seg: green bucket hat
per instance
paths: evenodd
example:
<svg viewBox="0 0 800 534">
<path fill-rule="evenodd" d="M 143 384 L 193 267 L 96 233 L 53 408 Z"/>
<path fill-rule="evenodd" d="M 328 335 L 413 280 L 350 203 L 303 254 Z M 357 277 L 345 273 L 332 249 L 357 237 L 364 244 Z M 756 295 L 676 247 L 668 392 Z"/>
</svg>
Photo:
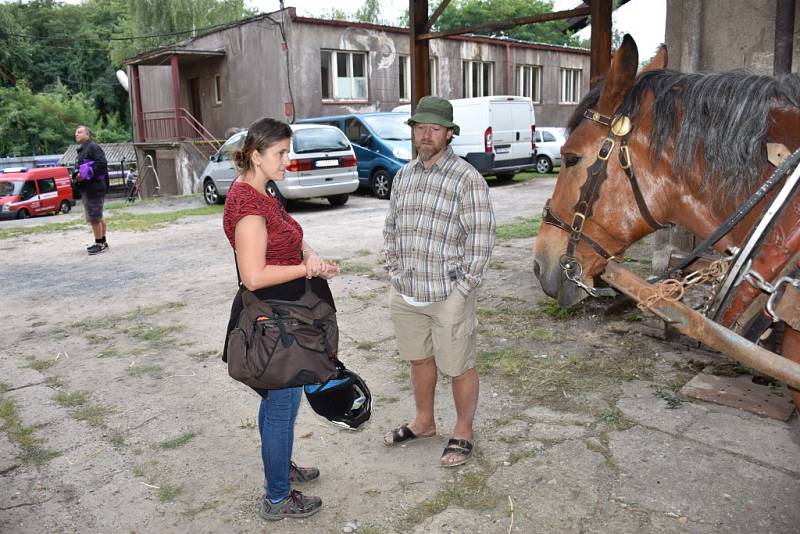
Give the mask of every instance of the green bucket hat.
<svg viewBox="0 0 800 534">
<path fill-rule="evenodd" d="M 417 123 L 426 124 L 437 124 L 454 130 L 454 135 L 459 135 L 460 131 L 459 126 L 452 122 L 453 116 L 453 109 L 451 103 L 447 100 L 443 98 L 435 96 L 425 96 L 419 100 L 414 114 L 405 122 L 412 127 Z"/>
</svg>

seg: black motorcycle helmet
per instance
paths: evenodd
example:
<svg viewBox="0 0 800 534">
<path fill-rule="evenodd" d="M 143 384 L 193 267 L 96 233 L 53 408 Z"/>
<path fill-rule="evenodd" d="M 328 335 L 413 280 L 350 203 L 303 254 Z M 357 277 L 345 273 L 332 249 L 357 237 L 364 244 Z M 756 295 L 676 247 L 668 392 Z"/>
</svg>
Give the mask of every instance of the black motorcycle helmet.
<svg viewBox="0 0 800 534">
<path fill-rule="evenodd" d="M 304 386 L 304 390 L 309 403 L 314 411 L 334 424 L 348 430 L 356 430 L 371 418 L 372 400 L 371 394 L 364 380 L 358 375 L 342 366 L 338 375 L 320 384 L 312 384 Z"/>
</svg>

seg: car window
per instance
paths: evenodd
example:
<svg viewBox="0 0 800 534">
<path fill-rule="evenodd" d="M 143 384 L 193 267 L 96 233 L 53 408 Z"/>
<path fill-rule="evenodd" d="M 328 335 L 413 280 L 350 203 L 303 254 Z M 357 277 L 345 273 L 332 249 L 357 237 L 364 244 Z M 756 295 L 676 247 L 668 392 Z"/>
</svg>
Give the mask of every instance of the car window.
<svg viewBox="0 0 800 534">
<path fill-rule="evenodd" d="M 54 178 L 46 178 L 38 181 L 39 186 L 40 194 L 50 193 L 56 191 L 56 184 Z"/>
<path fill-rule="evenodd" d="M 552 133 L 544 131 L 542 134 L 544 142 L 554 142 L 556 141 L 555 137 Z"/>
<path fill-rule="evenodd" d="M 542 142 L 542 136 L 541 131 L 537 131 L 536 133 L 536 137 L 535 138 L 536 142 Z"/>
<path fill-rule="evenodd" d="M 219 156 L 219 161 L 226 161 L 231 159 L 231 155 L 233 151 L 237 149 L 239 144 L 245 137 L 247 132 L 240 132 L 228 139 L 218 152 Z"/>
<path fill-rule="evenodd" d="M 352 118 L 345 120 L 345 133 L 350 142 L 354 143 L 358 143 L 362 135 L 368 133 L 361 122 L 358 119 Z"/>
<path fill-rule="evenodd" d="M 34 181 L 30 180 L 25 182 L 20 193 L 20 199 L 25 200 L 29 199 L 36 195 L 36 189 Z"/>
<path fill-rule="evenodd" d="M 293 135 L 293 151 L 297 154 L 320 152 L 329 152 L 347 150 L 351 148 L 347 140 L 340 130 L 331 128 L 308 128 L 296 130 Z"/>
<path fill-rule="evenodd" d="M 22 181 L 0 181 L 0 197 L 14 196 L 17 195 L 22 185 Z"/>
<path fill-rule="evenodd" d="M 401 113 L 396 113 L 392 115 L 381 115 L 365 117 L 364 122 L 373 129 L 378 137 L 387 140 L 411 140 L 411 127 L 405 123 L 411 114 Z"/>
</svg>

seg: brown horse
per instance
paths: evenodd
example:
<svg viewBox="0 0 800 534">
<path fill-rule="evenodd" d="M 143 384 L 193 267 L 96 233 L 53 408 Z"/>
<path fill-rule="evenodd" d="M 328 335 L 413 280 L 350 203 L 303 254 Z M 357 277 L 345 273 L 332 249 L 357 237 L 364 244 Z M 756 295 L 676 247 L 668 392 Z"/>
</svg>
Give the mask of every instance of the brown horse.
<svg viewBox="0 0 800 534">
<path fill-rule="evenodd" d="M 544 224 L 536 240 L 534 271 L 545 293 L 556 299 L 561 307 L 571 307 L 592 291 L 593 280 L 603 271 L 609 259 L 620 256 L 628 246 L 662 226 L 677 224 L 705 240 L 768 178 L 774 169 L 767 159 L 767 143 L 783 144 L 792 153 L 800 146 L 800 83 L 795 76 L 781 80 L 739 72 L 688 74 L 666 70 L 666 51 L 664 47 L 637 77 L 638 51 L 632 38 L 625 36 L 603 81 L 585 96 L 568 124 L 571 134 L 562 148 L 562 165 L 554 192 L 545 211 Z M 772 195 L 768 196 L 713 247 L 721 254 L 742 244 Z M 793 331 L 784 341 L 784 354 L 800 362 L 800 337 Z M 797 221 L 800 210 L 800 195 L 795 195 L 795 214 L 784 233 L 800 238 Z"/>
</svg>

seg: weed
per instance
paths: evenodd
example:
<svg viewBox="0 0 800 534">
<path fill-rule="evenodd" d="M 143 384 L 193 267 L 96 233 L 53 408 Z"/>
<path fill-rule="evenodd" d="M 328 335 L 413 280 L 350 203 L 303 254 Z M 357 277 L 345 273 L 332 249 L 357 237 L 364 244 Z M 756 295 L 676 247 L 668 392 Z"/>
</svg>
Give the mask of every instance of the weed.
<svg viewBox="0 0 800 534">
<path fill-rule="evenodd" d="M 336 262 L 342 273 L 354 275 L 365 274 L 371 273 L 373 269 L 371 266 L 356 262 L 342 261 Z"/>
<path fill-rule="evenodd" d="M 632 428 L 636 423 L 625 415 L 619 408 L 615 407 L 614 408 L 607 410 L 600 414 L 599 419 L 602 422 L 612 430 L 620 431 Z"/>
<path fill-rule="evenodd" d="M 163 502 L 169 502 L 173 501 L 176 497 L 182 493 L 183 489 L 183 485 L 164 484 L 159 487 L 157 495 L 160 501 Z"/>
<path fill-rule="evenodd" d="M 202 351 L 198 352 L 190 353 L 189 356 L 192 360 L 200 362 L 205 360 L 213 356 L 220 356 L 220 351 L 213 349 L 211 350 Z"/>
<path fill-rule="evenodd" d="M 374 349 L 377 344 L 376 342 L 372 341 L 358 341 L 355 343 L 355 347 L 360 350 L 363 350 L 368 351 Z"/>
<path fill-rule="evenodd" d="M 257 427 L 257 422 L 255 418 L 245 418 L 247 419 L 242 419 L 240 422 L 239 428 L 244 429 L 252 429 Z"/>
<path fill-rule="evenodd" d="M 519 220 L 519 221 L 497 226 L 496 229 L 496 240 L 503 241 L 511 239 L 528 238 L 535 237 L 540 229 L 541 223 L 541 217 L 533 217 Z"/>
<path fill-rule="evenodd" d="M 538 300 L 538 304 L 544 313 L 552 319 L 561 320 L 572 317 L 577 314 L 578 309 L 577 307 L 569 308 L 561 308 L 553 298 L 543 297 Z"/>
<path fill-rule="evenodd" d="M 16 403 L 10 399 L 0 400 L 0 418 L 3 422 L 3 428 L 9 440 L 17 445 L 21 450 L 19 458 L 23 463 L 37 465 L 41 465 L 61 454 L 59 452 L 50 450 L 42 447 L 42 439 L 34 435 L 34 427 L 25 427 L 20 419 Z"/>
<path fill-rule="evenodd" d="M 136 366 L 129 367 L 128 370 L 129 375 L 136 377 L 140 377 L 147 375 L 151 378 L 155 380 L 159 380 L 163 378 L 163 368 L 158 365 L 134 365 Z"/>
<path fill-rule="evenodd" d="M 144 325 L 139 325 L 127 331 L 131 336 L 135 338 L 148 343 L 155 348 L 161 348 L 174 345 L 177 340 L 170 335 L 173 333 L 183 329 L 183 325 L 152 326 Z"/>
<path fill-rule="evenodd" d="M 493 260 L 495 259 L 491 260 L 489 264 L 489 268 L 492 270 L 501 270 L 505 269 L 505 264 L 503 261 L 499 260 Z"/>
<path fill-rule="evenodd" d="M 481 307 L 477 309 L 477 315 L 482 318 L 488 318 L 493 317 L 501 312 L 493 308 L 485 308 Z"/>
<path fill-rule="evenodd" d="M 34 358 L 30 358 L 27 367 L 38 371 L 42 371 L 49 368 L 54 364 L 54 360 L 41 360 Z"/>
<path fill-rule="evenodd" d="M 368 249 L 358 249 L 360 250 L 355 251 L 355 255 L 358 257 L 368 256 L 368 255 L 372 254 L 372 251 Z"/>
<path fill-rule="evenodd" d="M 375 292 L 371 291 L 360 293 L 355 291 L 351 291 L 348 295 L 352 298 L 358 300 L 362 302 L 368 302 L 374 299 L 377 295 Z"/>
<path fill-rule="evenodd" d="M 529 450 L 516 451 L 510 454 L 507 461 L 512 465 L 516 464 L 518 462 L 523 459 L 530 458 L 536 456 L 537 451 L 533 449 Z"/>
<path fill-rule="evenodd" d="M 487 482 L 489 474 L 481 472 L 472 472 L 453 480 L 447 481 L 442 488 L 432 497 L 409 510 L 407 520 L 408 524 L 418 524 L 427 518 L 435 515 L 452 506 L 457 507 L 476 510 L 489 510 L 494 509 L 498 501 L 498 497 L 490 488 Z"/>
<path fill-rule="evenodd" d="M 125 446 L 125 436 L 123 431 L 119 429 L 113 429 L 109 431 L 108 436 L 109 442 L 115 447 L 119 448 Z"/>
<path fill-rule="evenodd" d="M 8 384 L 4 382 L 0 381 L 0 394 L 1 394 L 5 393 L 11 389 L 11 386 Z"/>
<path fill-rule="evenodd" d="M 147 471 L 147 466 L 144 464 L 137 464 L 133 467 L 132 471 L 133 475 L 137 477 L 144 478 L 146 477 Z"/>
<path fill-rule="evenodd" d="M 99 404 L 86 403 L 73 409 L 69 414 L 76 420 L 85 422 L 92 427 L 97 427 L 103 425 L 107 416 L 114 413 L 115 409 Z"/>
<path fill-rule="evenodd" d="M 531 327 L 527 333 L 527 338 L 540 341 L 551 341 L 556 337 L 553 331 L 547 328 L 539 327 L 533 326 L 535 327 Z"/>
<path fill-rule="evenodd" d="M 218 205 L 212 205 L 196 208 L 192 208 L 174 211 L 147 213 L 115 213 L 110 217 L 106 219 L 108 231 L 148 231 L 162 227 L 188 217 L 218 214 L 222 212 L 224 206 Z"/>
<path fill-rule="evenodd" d="M 400 398 L 396 396 L 384 396 L 380 395 L 382 396 L 377 397 L 377 400 L 382 403 L 386 403 L 386 404 L 398 402 L 400 401 Z"/>
<path fill-rule="evenodd" d="M 107 358 L 116 357 L 120 356 L 119 352 L 114 346 L 109 346 L 102 349 L 96 356 L 98 358 Z"/>
<path fill-rule="evenodd" d="M 667 409 L 677 409 L 682 405 L 684 401 L 681 396 L 674 391 L 668 388 L 658 388 L 654 393 L 655 396 L 665 401 Z"/>
<path fill-rule="evenodd" d="M 108 343 L 112 339 L 111 337 L 95 333 L 96 332 L 89 332 L 83 335 L 86 339 L 86 340 L 94 344 L 101 344 Z"/>
<path fill-rule="evenodd" d="M 81 391 L 68 392 L 66 391 L 59 391 L 53 396 L 53 400 L 62 407 L 68 408 L 72 408 L 84 405 L 88 402 L 88 393 Z"/>
<path fill-rule="evenodd" d="M 192 508 L 191 506 L 187 505 L 185 510 L 181 514 L 187 517 L 193 518 L 199 514 L 208 511 L 215 510 L 219 505 L 221 501 L 213 500 L 214 501 L 209 501 L 202 504 L 196 508 Z M 361 532 L 361 529 L 358 530 Z"/>
<path fill-rule="evenodd" d="M 14 238 L 23 235 L 28 236 L 43 233 L 51 233 L 65 231 L 84 226 L 85 222 L 78 220 L 72 221 L 46 224 L 35 226 L 16 227 L 0 229 L 0 240 Z"/>
<path fill-rule="evenodd" d="M 178 436 L 164 441 L 159 444 L 160 447 L 166 449 L 175 449 L 184 445 L 190 441 L 198 434 L 194 432 L 186 432 Z"/>
</svg>

